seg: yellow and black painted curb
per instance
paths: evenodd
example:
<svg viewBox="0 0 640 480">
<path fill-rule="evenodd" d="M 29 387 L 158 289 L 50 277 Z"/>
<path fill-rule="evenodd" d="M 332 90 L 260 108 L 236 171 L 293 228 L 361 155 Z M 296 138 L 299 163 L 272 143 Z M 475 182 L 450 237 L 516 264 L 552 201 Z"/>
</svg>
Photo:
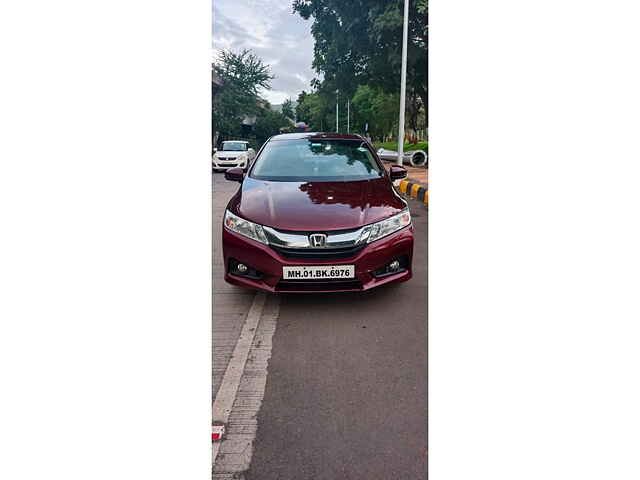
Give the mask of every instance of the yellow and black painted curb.
<svg viewBox="0 0 640 480">
<path fill-rule="evenodd" d="M 410 196 L 427 205 L 428 205 L 428 189 L 422 185 L 405 180 L 401 180 L 399 185 L 400 193 Z"/>
</svg>

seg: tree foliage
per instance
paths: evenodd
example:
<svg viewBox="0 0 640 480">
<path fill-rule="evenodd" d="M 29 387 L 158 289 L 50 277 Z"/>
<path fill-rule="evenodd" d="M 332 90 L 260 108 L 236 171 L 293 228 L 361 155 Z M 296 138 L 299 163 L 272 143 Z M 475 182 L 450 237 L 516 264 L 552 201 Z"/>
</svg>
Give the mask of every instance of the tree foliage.
<svg viewBox="0 0 640 480">
<path fill-rule="evenodd" d="M 282 107 L 282 114 L 286 117 L 290 119 L 295 119 L 295 114 L 293 106 L 293 103 L 291 99 L 286 99 L 283 104 Z"/>
<path fill-rule="evenodd" d="M 316 87 L 332 91 L 337 89 L 352 96 L 359 85 L 369 85 L 391 93 L 399 89 L 401 62 L 403 18 L 403 0 L 294 0 L 292 9 L 305 19 L 313 18 L 312 31 L 315 40 L 313 68 L 324 76 L 324 80 L 315 82 Z M 427 8 L 426 0 L 410 1 L 407 84 L 421 98 L 423 105 L 427 104 Z"/>
<path fill-rule="evenodd" d="M 287 126 L 290 124 L 287 118 L 282 113 L 272 110 L 268 104 L 258 112 L 256 122 L 253 129 L 253 134 L 255 135 L 256 145 L 258 148 L 270 137 L 279 133 L 280 128 Z"/>
<path fill-rule="evenodd" d="M 253 116 L 259 112 L 261 100 L 259 96 L 260 89 L 270 89 L 270 82 L 274 77 L 270 71 L 269 66 L 265 65 L 260 58 L 250 51 L 245 49 L 239 53 L 228 51 L 223 51 L 213 66 L 214 70 L 222 80 L 223 85 L 215 98 L 213 106 L 213 116 L 214 128 L 224 136 L 239 136 L 241 131 L 241 123 L 246 116 Z"/>
<path fill-rule="evenodd" d="M 324 91 L 318 91 L 310 93 L 303 91 L 298 98 L 298 104 L 296 108 L 298 121 L 305 121 L 311 130 L 318 131 L 333 131 L 335 124 L 335 96 L 331 98 L 326 95 Z"/>
<path fill-rule="evenodd" d="M 366 125 L 372 137 L 382 139 L 387 136 L 394 134 L 397 127 L 399 112 L 399 95 L 394 93 L 385 93 L 381 88 L 373 88 L 369 86 L 359 86 L 352 99 L 354 123 L 353 131 L 364 133 Z"/>
<path fill-rule="evenodd" d="M 308 95 L 307 92 L 303 90 L 298 96 L 295 111 L 297 121 L 308 123 L 309 125 L 311 116 L 310 118 L 309 104 L 305 103 Z"/>
<path fill-rule="evenodd" d="M 245 92 L 248 96 L 257 97 L 260 89 L 271 89 L 270 81 L 274 78 L 270 71 L 270 67 L 264 64 L 260 58 L 249 50 L 245 49 L 239 53 L 235 53 L 231 51 L 224 51 L 220 52 L 219 61 L 213 66 L 224 81 L 231 80 L 240 89 Z"/>
</svg>

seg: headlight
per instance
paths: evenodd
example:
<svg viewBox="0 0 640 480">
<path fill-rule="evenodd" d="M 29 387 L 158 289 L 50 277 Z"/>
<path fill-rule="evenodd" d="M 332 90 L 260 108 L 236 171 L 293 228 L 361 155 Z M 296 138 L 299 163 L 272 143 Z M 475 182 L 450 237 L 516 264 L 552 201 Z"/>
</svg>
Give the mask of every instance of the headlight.
<svg viewBox="0 0 640 480">
<path fill-rule="evenodd" d="M 370 243 L 389 235 L 410 225 L 411 223 L 411 216 L 408 209 L 389 218 L 373 224 L 365 228 L 362 232 L 358 243 L 365 242 Z"/>
<path fill-rule="evenodd" d="M 229 230 L 252 239 L 268 245 L 268 241 L 261 225 L 249 221 L 241 218 L 226 210 L 224 221 L 224 226 Z"/>
</svg>

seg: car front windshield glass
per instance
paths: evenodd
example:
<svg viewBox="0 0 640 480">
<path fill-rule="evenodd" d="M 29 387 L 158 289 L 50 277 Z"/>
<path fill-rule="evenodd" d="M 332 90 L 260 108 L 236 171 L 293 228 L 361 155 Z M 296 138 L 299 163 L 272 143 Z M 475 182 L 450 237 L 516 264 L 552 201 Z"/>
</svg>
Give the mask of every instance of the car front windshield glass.
<svg viewBox="0 0 640 480">
<path fill-rule="evenodd" d="M 224 142 L 222 150 L 225 151 L 246 151 L 247 149 L 247 145 L 246 143 L 238 142 Z"/>
<path fill-rule="evenodd" d="M 251 176 L 258 179 L 277 181 L 307 181 L 311 180 L 320 181 L 345 181 L 370 179 L 382 176 L 381 168 L 370 151 L 361 140 L 341 140 L 308 138 L 304 139 L 271 141 L 266 145 L 252 171 Z"/>
</svg>

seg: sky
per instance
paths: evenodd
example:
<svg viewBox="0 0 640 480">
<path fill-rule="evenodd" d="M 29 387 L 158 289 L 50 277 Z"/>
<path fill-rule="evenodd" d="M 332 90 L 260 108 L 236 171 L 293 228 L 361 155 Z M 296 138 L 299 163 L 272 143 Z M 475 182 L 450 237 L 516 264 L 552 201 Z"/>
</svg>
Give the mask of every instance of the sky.
<svg viewBox="0 0 640 480">
<path fill-rule="evenodd" d="M 271 81 L 272 89 L 261 93 L 271 104 L 281 104 L 287 97 L 295 101 L 302 90 L 310 91 L 310 81 L 316 76 L 311 67 L 314 43 L 310 31 L 312 19 L 306 21 L 297 14 L 292 14 L 292 0 L 213 0 L 213 51 L 214 61 L 218 51 L 230 49 L 237 52 L 245 48 L 250 49 L 267 64 L 271 66 L 271 71 L 275 78 Z"/>
</svg>

